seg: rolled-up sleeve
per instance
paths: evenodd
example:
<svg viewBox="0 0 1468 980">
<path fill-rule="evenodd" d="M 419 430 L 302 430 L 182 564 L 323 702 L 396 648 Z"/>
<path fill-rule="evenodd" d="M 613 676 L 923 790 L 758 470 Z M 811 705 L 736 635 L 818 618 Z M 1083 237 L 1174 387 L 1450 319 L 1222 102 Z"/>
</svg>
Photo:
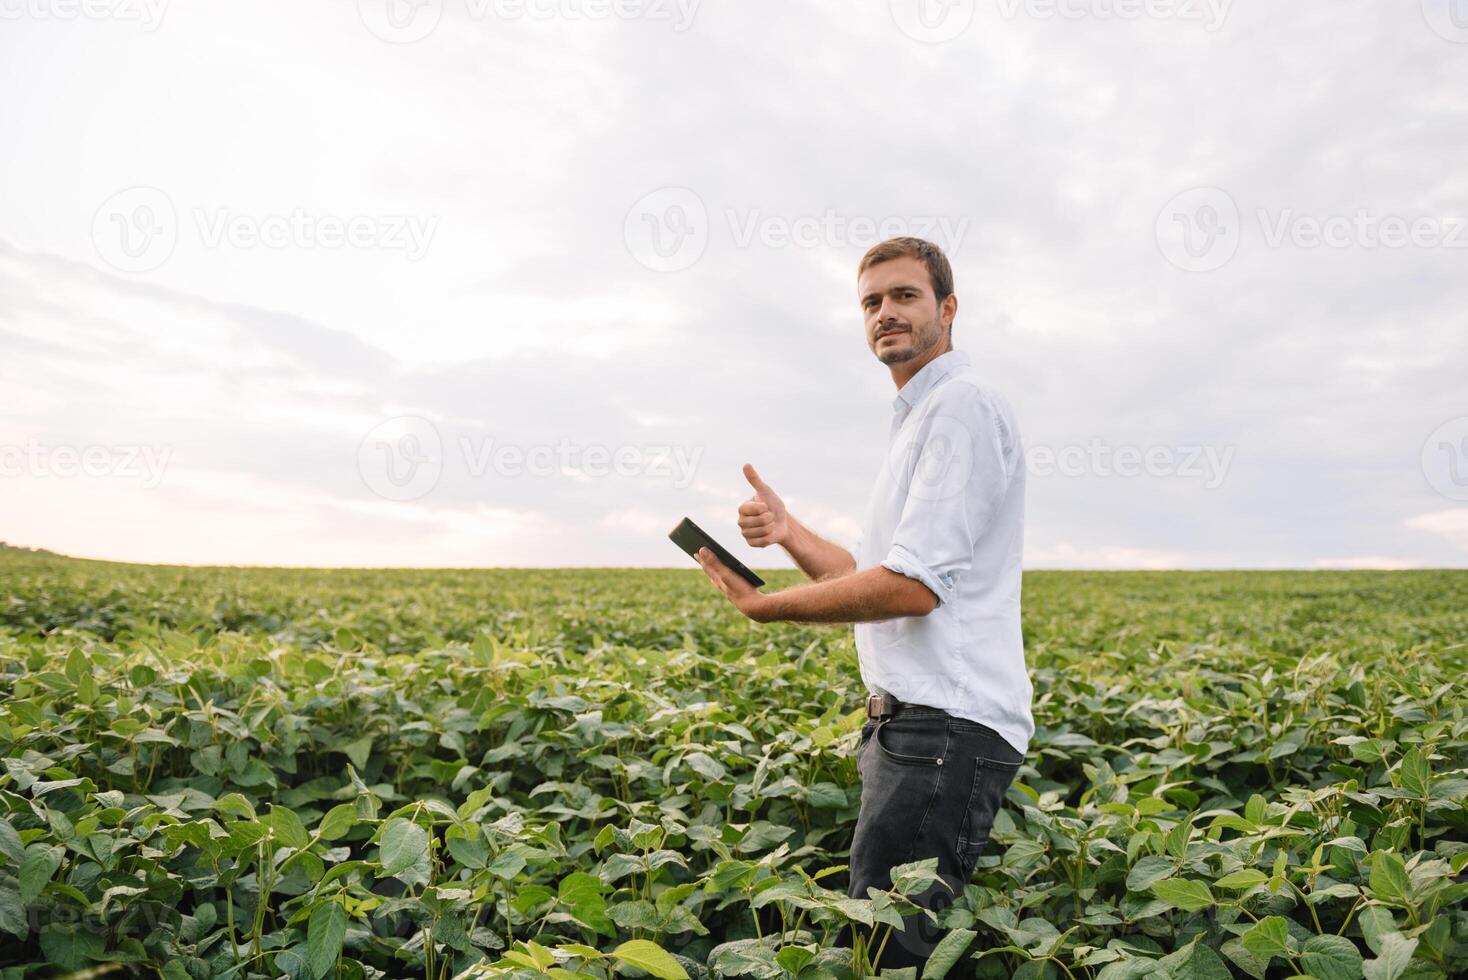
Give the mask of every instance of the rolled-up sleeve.
<svg viewBox="0 0 1468 980">
<path fill-rule="evenodd" d="M 958 581 L 972 566 L 975 546 L 1002 503 L 1009 486 L 1014 463 L 1011 438 L 993 402 L 980 390 L 968 384 L 949 384 L 935 393 L 943 396 L 916 426 L 913 437 L 889 461 L 907 494 L 883 567 L 924 583 L 941 604 L 955 599 Z"/>
</svg>

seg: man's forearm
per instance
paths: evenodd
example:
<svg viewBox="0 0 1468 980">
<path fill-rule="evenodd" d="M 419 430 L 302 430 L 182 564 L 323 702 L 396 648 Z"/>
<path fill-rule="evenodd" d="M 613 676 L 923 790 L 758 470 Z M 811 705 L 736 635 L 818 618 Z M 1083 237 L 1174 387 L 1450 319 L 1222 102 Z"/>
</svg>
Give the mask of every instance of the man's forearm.
<svg viewBox="0 0 1468 980">
<path fill-rule="evenodd" d="M 878 565 L 860 572 L 797 586 L 764 595 L 756 618 L 761 622 L 780 621 L 816 623 L 849 623 L 875 621 L 902 616 L 925 615 L 938 605 L 936 596 L 922 583 Z"/>
<path fill-rule="evenodd" d="M 790 540 L 782 545 L 784 549 L 807 576 L 817 581 L 846 575 L 855 571 L 856 564 L 853 555 L 846 549 L 821 537 L 790 514 L 789 519 L 791 532 Z"/>
</svg>

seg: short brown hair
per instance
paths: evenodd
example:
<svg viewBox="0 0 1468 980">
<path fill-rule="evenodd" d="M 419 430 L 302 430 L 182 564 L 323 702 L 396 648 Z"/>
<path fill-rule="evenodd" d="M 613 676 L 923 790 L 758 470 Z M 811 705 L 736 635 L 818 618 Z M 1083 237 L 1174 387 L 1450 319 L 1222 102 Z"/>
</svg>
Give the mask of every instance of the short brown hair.
<svg viewBox="0 0 1468 980">
<path fill-rule="evenodd" d="M 937 245 L 924 239 L 913 237 L 897 237 L 880 242 L 869 249 L 860 261 L 857 272 L 858 279 L 870 267 L 883 262 L 903 257 L 917 258 L 924 262 L 928 270 L 936 301 L 940 303 L 954 292 L 953 272 L 948 259 Z"/>
</svg>

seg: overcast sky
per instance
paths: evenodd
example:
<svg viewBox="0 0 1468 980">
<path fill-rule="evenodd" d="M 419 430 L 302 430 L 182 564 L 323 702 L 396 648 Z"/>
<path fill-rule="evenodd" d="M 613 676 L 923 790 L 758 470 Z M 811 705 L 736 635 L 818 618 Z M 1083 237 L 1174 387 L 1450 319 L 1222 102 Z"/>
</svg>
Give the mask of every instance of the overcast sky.
<svg viewBox="0 0 1468 980">
<path fill-rule="evenodd" d="M 782 553 L 744 548 L 734 521 L 751 461 L 806 523 L 849 545 L 885 451 L 895 385 L 863 340 L 854 266 L 867 245 L 896 232 L 932 238 L 952 255 L 960 304 L 954 340 L 1014 407 L 1029 456 L 1026 556 L 1028 567 L 1406 567 L 1468 564 L 1468 1 L 1210 0 L 251 0 L 0 0 L 0 540 L 86 556 L 156 562 L 317 565 L 687 565 L 664 535 L 686 513 L 759 567 L 788 565 Z"/>
</svg>

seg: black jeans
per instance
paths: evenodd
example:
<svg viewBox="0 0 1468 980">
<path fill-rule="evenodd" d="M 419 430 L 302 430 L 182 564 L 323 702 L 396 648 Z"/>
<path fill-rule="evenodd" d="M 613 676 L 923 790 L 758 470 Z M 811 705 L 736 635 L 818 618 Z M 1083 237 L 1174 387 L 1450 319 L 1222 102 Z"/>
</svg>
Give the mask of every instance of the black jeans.
<svg viewBox="0 0 1468 980">
<path fill-rule="evenodd" d="M 925 705 L 906 706 L 887 719 L 868 719 L 862 729 L 857 765 L 863 781 L 860 808 L 850 855 L 850 897 L 866 899 L 868 886 L 882 891 L 891 887 L 890 867 L 936 856 L 941 880 L 911 899 L 938 914 L 960 896 L 986 843 L 1005 793 L 1024 758 L 990 727 Z M 894 931 L 886 943 L 877 969 L 914 965 L 920 969 L 944 933 L 920 913 L 907 917 L 905 930 Z"/>
</svg>

